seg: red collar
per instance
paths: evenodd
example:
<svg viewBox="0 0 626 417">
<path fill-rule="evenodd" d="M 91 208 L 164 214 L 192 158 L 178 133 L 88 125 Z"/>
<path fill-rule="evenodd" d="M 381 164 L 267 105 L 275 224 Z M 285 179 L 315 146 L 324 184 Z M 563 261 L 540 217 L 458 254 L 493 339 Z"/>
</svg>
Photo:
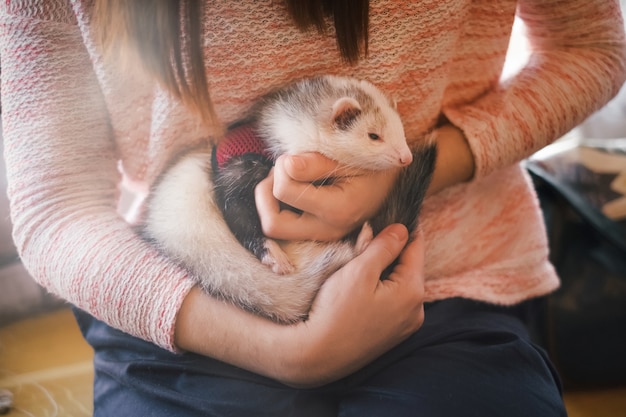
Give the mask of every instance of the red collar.
<svg viewBox="0 0 626 417">
<path fill-rule="evenodd" d="M 255 154 L 260 155 L 272 161 L 272 157 L 265 147 L 265 143 L 258 137 L 250 124 L 243 124 L 232 129 L 223 137 L 216 147 L 213 161 L 217 162 L 217 169 L 220 170 L 232 157 L 239 157 L 248 154 Z"/>
</svg>

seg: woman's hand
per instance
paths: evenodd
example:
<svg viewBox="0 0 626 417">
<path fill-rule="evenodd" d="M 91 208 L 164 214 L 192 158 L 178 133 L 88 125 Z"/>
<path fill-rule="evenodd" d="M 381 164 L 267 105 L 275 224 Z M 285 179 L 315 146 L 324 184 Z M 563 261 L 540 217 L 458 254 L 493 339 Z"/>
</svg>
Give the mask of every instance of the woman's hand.
<svg viewBox="0 0 626 417">
<path fill-rule="evenodd" d="M 475 169 L 474 158 L 464 133 L 457 127 L 450 124 L 444 124 L 433 132 L 434 139 L 437 143 L 437 158 L 435 170 L 428 190 L 426 195 L 432 195 L 450 186 L 473 179 Z"/>
<path fill-rule="evenodd" d="M 282 376 L 282 382 L 293 386 L 308 387 L 320 385 L 343 377 L 358 370 L 405 339 L 420 328 L 424 319 L 423 298 L 424 294 L 423 263 L 424 248 L 421 234 L 402 251 L 399 263 L 387 280 L 380 281 L 380 274 L 397 256 L 409 236 L 405 227 L 397 224 L 389 227 L 379 234 L 363 253 L 326 281 L 315 300 L 309 320 L 291 328 L 289 338 L 284 342 L 298 353 L 293 357 L 285 356 L 282 363 L 287 373 Z"/>
<path fill-rule="evenodd" d="M 290 240 L 315 240 L 330 241 L 339 239 L 355 229 L 376 213 L 390 190 L 400 169 L 393 169 L 381 171 L 367 171 L 347 168 L 317 153 L 307 153 L 291 156 L 283 155 L 277 159 L 276 164 L 270 175 L 257 186 L 255 194 L 256 203 L 264 234 L 272 238 Z M 281 210 L 280 201 L 302 211 L 301 215 L 289 210 Z M 321 179 L 333 178 L 330 183 L 323 185 L 316 185 Z"/>
<path fill-rule="evenodd" d="M 271 238 L 291 240 L 336 240 L 346 235 L 375 214 L 388 194 L 400 169 L 381 171 L 361 171 L 351 170 L 319 154 L 308 153 L 291 156 L 281 156 L 269 176 L 258 185 L 255 191 L 255 196 L 257 207 L 264 233 Z M 445 124 L 434 131 L 431 136 L 437 143 L 438 151 L 435 171 L 427 195 L 434 194 L 447 187 L 470 180 L 474 174 L 474 159 L 467 141 L 462 131 L 453 125 Z M 289 210 L 281 210 L 281 201 L 302 211 L 301 215 Z M 322 179 L 333 177 L 331 184 L 320 186 L 314 184 Z"/>
<path fill-rule="evenodd" d="M 175 341 L 180 348 L 209 356 L 275 379 L 292 386 L 309 387 L 321 385 L 343 377 L 359 369 L 402 341 L 419 328 L 424 320 L 423 301 L 423 243 L 420 237 L 405 247 L 409 235 L 403 225 L 392 225 L 381 232 L 360 255 L 328 279 L 315 299 L 309 320 L 293 325 L 280 325 L 208 296 L 198 289 L 192 290 L 183 303 L 177 319 Z M 380 274 L 401 252 L 400 261 L 387 281 L 379 281 Z"/>
</svg>

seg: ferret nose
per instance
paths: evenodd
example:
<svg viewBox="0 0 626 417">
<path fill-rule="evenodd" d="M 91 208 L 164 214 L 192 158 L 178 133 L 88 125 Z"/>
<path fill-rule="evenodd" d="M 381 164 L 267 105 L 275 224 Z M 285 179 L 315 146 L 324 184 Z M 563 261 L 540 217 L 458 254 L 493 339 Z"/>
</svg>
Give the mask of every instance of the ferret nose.
<svg viewBox="0 0 626 417">
<path fill-rule="evenodd" d="M 406 152 L 402 152 L 400 155 L 399 160 L 401 166 L 406 166 L 410 165 L 413 159 L 413 156 L 411 152 L 407 150 Z"/>
</svg>

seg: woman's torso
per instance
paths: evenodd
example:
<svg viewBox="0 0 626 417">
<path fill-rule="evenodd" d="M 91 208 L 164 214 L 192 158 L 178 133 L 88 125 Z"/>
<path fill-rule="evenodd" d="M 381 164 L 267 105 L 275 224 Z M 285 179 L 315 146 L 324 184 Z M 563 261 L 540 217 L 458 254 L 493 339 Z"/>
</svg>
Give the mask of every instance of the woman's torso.
<svg viewBox="0 0 626 417">
<path fill-rule="evenodd" d="M 234 1 L 218 0 L 206 2 L 203 41 L 207 74 L 213 103 L 221 121 L 227 125 L 242 116 L 255 99 L 270 90 L 294 80 L 321 74 L 341 74 L 369 80 L 378 86 L 397 103 L 409 141 L 415 140 L 438 123 L 443 109 L 474 100 L 498 84 L 516 8 L 516 1 L 465 0 L 449 1 L 371 1 L 369 54 L 353 67 L 345 63 L 337 52 L 332 26 L 323 34 L 314 30 L 302 33 L 291 22 L 281 1 Z M 490 301 L 508 303 L 553 289 L 558 282 L 547 260 L 547 249 L 538 208 L 531 188 L 519 167 L 510 167 L 473 182 L 452 187 L 426 201 L 422 218 L 422 229 L 428 242 L 426 255 L 427 295 L 432 299 L 461 295 Z M 149 184 L 157 176 L 169 159 L 183 149 L 204 142 L 210 134 L 182 105 L 153 83 L 140 76 L 120 78 L 117 68 L 105 68 L 96 64 L 110 112 L 116 143 L 126 175 L 133 180 Z"/>
</svg>

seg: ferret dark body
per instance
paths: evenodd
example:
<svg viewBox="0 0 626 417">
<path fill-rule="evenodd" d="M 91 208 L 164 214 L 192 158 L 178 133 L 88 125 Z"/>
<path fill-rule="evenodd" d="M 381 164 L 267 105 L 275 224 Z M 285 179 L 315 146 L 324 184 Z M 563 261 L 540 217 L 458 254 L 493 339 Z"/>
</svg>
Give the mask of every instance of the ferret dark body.
<svg viewBox="0 0 626 417">
<path fill-rule="evenodd" d="M 278 321 L 288 323 L 306 318 L 313 298 L 325 279 L 359 253 L 370 239 L 391 223 L 403 223 L 412 233 L 417 227 L 418 215 L 435 166 L 436 150 L 434 143 L 425 139 L 409 152 L 399 117 L 385 97 L 369 83 L 334 77 L 322 77 L 292 85 L 262 98 L 246 120 L 269 148 L 269 155 L 243 155 L 232 157 L 216 170 L 210 168 L 212 159 L 215 168 L 215 157 L 204 151 L 196 151 L 182 157 L 157 182 L 149 200 L 142 234 L 195 275 L 205 290 L 249 310 Z M 274 242 L 263 235 L 254 200 L 254 188 L 269 172 L 274 158 L 283 153 L 293 154 L 312 151 L 319 152 L 344 164 L 370 169 L 384 169 L 403 166 L 391 191 L 377 214 L 362 227 L 338 242 L 316 242 L 312 241 Z M 251 253 L 266 265 L 252 258 Z"/>
<path fill-rule="evenodd" d="M 272 167 L 272 161 L 259 155 L 246 155 L 239 157 L 234 157 L 221 169 L 214 169 L 214 189 L 216 201 L 221 210 L 225 220 L 231 230 L 240 243 L 264 263 L 273 262 L 273 260 L 268 260 L 269 255 L 268 241 L 263 232 L 261 223 L 257 211 L 255 201 L 255 188 L 269 173 Z M 215 160 L 212 166 L 215 167 Z M 279 273 L 284 271 L 274 271 Z"/>
</svg>

